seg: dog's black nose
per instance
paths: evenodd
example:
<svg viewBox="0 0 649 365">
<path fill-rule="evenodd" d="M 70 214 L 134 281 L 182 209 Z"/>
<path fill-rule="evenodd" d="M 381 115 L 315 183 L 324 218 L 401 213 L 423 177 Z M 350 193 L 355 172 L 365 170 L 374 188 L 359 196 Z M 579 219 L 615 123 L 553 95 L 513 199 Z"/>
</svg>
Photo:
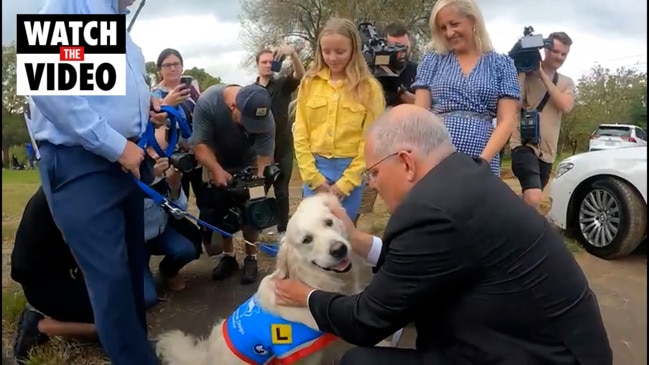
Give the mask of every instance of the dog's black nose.
<svg viewBox="0 0 649 365">
<path fill-rule="evenodd" d="M 348 250 L 346 245 L 342 242 L 338 241 L 334 241 L 331 245 L 329 251 L 331 256 L 336 259 L 341 259 L 345 257 L 346 257 Z"/>
</svg>

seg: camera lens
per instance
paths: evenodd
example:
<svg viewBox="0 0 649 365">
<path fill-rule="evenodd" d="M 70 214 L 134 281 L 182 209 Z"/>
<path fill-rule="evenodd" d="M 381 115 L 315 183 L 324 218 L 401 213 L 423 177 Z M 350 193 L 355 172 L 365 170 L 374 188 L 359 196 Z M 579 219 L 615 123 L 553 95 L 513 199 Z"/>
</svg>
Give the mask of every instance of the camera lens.
<svg viewBox="0 0 649 365">
<path fill-rule="evenodd" d="M 174 152 L 169 158 L 170 163 L 173 167 L 177 169 L 183 173 L 188 173 L 192 171 L 196 166 L 196 161 L 193 155 L 189 153 L 183 152 Z"/>
<path fill-rule="evenodd" d="M 277 217 L 278 213 L 277 204 L 274 199 L 265 199 L 258 201 L 252 202 L 246 207 L 247 213 L 248 223 L 252 226 L 258 229 L 263 229 L 277 225 Z"/>
</svg>

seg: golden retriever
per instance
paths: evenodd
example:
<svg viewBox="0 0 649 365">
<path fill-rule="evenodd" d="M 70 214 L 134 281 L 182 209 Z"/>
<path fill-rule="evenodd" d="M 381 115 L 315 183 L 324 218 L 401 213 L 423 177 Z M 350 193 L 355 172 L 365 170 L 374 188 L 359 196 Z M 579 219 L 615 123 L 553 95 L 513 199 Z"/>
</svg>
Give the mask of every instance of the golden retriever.
<svg viewBox="0 0 649 365">
<path fill-rule="evenodd" d="M 262 279 L 255 295 L 236 310 L 227 319 L 221 320 L 214 326 L 208 338 L 198 339 L 176 330 L 162 334 L 158 339 L 155 350 L 165 365 L 216 365 L 263 364 L 291 364 L 296 363 L 319 364 L 322 349 L 337 339 L 331 335 L 325 335 L 288 351 L 286 342 L 299 342 L 300 333 L 310 335 L 319 329 L 308 308 L 296 308 L 275 305 L 273 278 L 283 277 L 298 278 L 311 287 L 331 292 L 350 294 L 360 289 L 352 269 L 352 250 L 342 222 L 331 213 L 330 206 L 340 204 L 333 195 L 319 194 L 303 200 L 290 220 L 285 237 L 279 249 L 274 272 Z M 275 324 L 266 319 L 248 319 L 260 312 L 269 313 L 286 322 Z M 270 340 L 271 344 L 264 343 L 263 339 Z M 354 258 L 354 264 L 361 261 Z"/>
</svg>

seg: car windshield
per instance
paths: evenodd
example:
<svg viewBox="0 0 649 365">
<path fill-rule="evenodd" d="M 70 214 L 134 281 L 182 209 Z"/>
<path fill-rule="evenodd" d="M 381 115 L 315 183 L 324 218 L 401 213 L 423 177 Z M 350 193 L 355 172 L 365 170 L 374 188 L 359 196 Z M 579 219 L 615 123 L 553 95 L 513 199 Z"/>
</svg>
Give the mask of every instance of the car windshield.
<svg viewBox="0 0 649 365">
<path fill-rule="evenodd" d="M 600 127 L 595 131 L 594 136 L 602 136 L 623 137 L 631 137 L 631 129 L 628 127 L 605 126 L 604 126 Z"/>
</svg>

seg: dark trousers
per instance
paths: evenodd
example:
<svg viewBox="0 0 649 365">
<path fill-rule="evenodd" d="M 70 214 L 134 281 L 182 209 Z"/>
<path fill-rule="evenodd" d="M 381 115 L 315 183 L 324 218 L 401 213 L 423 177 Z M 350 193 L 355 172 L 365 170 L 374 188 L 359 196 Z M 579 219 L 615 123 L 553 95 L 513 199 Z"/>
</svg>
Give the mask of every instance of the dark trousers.
<svg viewBox="0 0 649 365">
<path fill-rule="evenodd" d="M 404 365 L 446 365 L 451 364 L 444 357 L 436 353 L 424 353 L 420 351 L 412 349 L 407 349 L 383 347 L 356 347 L 346 352 L 338 363 L 338 365 L 354 365 L 361 364 L 384 365 L 391 365 L 395 364 Z"/>
<path fill-rule="evenodd" d="M 102 345 L 114 365 L 157 365 L 158 361 L 153 348 L 147 338 L 146 316 L 144 303 L 143 272 L 142 268 L 146 263 L 146 248 L 144 244 L 143 209 L 143 194 L 131 176 L 122 171 L 119 165 L 87 151 L 81 147 L 56 146 L 48 143 L 41 143 L 42 158 L 39 165 L 43 189 L 48 201 L 54 220 L 71 250 L 84 276 L 95 318 L 95 323 Z"/>
<path fill-rule="evenodd" d="M 182 189 L 186 196 L 188 200 L 190 196 L 190 186 L 195 196 L 202 182 L 202 168 L 197 168 L 188 173 L 183 173 L 181 179 L 181 183 Z"/>
<path fill-rule="evenodd" d="M 278 165 L 282 173 L 281 177 L 273 185 L 276 201 L 277 199 L 279 214 L 279 219 L 277 227 L 278 232 L 285 232 L 287 228 L 290 204 L 289 203 L 289 186 L 292 174 L 294 155 L 292 133 L 276 140 L 274 160 Z"/>
<path fill-rule="evenodd" d="M 37 310 L 45 315 L 61 322 L 94 323 L 94 315 L 83 276 L 81 272 L 76 272 L 74 276 L 62 277 L 45 277 L 40 280 L 21 285 L 23 292 L 28 303 Z"/>
</svg>

